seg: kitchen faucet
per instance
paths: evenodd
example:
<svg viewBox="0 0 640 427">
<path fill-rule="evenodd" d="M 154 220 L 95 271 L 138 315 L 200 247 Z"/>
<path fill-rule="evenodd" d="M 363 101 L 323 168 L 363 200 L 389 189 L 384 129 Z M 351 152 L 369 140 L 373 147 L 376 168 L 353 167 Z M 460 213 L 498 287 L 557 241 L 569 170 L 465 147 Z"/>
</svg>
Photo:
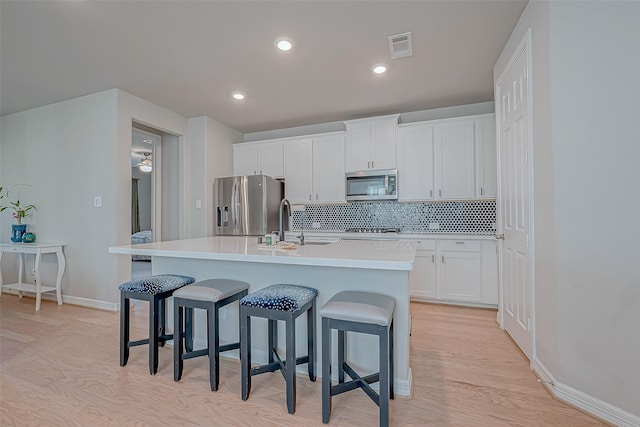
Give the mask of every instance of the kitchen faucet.
<svg viewBox="0 0 640 427">
<path fill-rule="evenodd" d="M 305 219 L 306 205 L 303 211 L 302 211 L 301 230 L 301 234 L 298 236 L 296 237 L 299 239 L 299 243 L 300 245 L 304 245 L 304 221 Z"/>
<path fill-rule="evenodd" d="M 285 237 L 283 227 L 283 219 L 284 207 L 286 206 L 290 216 L 291 212 L 291 206 L 289 201 L 285 198 L 284 197 L 281 201 L 279 209 L 279 233 L 278 235 L 279 241 L 284 241 Z"/>
</svg>

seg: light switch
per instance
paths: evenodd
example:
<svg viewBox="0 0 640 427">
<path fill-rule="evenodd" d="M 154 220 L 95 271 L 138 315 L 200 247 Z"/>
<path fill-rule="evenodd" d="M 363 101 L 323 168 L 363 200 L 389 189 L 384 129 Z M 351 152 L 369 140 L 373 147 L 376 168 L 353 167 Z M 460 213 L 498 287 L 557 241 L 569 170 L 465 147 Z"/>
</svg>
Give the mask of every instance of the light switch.
<svg viewBox="0 0 640 427">
<path fill-rule="evenodd" d="M 195 208 L 197 209 L 201 209 L 201 200 L 195 200 Z"/>
<path fill-rule="evenodd" d="M 94 207 L 102 207 L 102 196 L 95 196 L 94 199 Z"/>
</svg>

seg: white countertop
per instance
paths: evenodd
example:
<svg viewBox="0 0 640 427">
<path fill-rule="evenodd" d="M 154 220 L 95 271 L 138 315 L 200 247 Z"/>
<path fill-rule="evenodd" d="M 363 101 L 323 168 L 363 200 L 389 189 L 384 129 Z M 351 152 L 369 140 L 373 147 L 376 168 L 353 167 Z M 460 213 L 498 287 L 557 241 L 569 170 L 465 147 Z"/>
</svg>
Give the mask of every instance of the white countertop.
<svg viewBox="0 0 640 427">
<path fill-rule="evenodd" d="M 281 264 L 323 266 L 389 270 L 413 270 L 416 246 L 414 242 L 404 241 L 343 240 L 325 245 L 305 245 L 293 250 L 258 249 L 256 237 L 226 237 L 211 237 L 120 246 L 108 248 L 110 253 L 181 258 L 236 261 Z"/>
<path fill-rule="evenodd" d="M 495 235 L 474 235 L 452 234 L 437 234 L 435 233 L 429 234 L 405 232 L 397 233 L 363 233 L 332 231 L 312 231 L 304 230 L 305 238 L 311 239 L 318 238 L 352 239 L 373 240 L 427 240 L 431 239 L 452 240 L 495 240 Z M 287 231 L 285 234 L 287 240 L 296 241 L 296 237 L 301 234 L 299 231 Z"/>
</svg>

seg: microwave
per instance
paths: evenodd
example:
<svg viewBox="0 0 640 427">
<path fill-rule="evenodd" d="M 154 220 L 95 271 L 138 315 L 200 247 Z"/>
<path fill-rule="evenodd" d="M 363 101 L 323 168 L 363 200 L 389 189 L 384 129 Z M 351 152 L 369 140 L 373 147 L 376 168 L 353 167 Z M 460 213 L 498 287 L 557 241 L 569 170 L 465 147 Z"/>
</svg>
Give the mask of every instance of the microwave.
<svg viewBox="0 0 640 427">
<path fill-rule="evenodd" d="M 397 170 L 393 169 L 385 170 L 369 170 L 357 172 L 351 172 L 346 174 L 346 201 L 376 200 L 397 200 Z"/>
</svg>

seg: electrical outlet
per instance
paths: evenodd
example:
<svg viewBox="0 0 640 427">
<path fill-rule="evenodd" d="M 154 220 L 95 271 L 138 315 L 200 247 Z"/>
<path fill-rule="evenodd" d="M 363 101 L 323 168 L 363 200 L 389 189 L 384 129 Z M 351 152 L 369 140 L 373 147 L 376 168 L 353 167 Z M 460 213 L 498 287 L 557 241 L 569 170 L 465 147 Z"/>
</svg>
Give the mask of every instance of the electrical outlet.
<svg viewBox="0 0 640 427">
<path fill-rule="evenodd" d="M 102 196 L 95 196 L 94 199 L 94 207 L 102 207 Z"/>
<path fill-rule="evenodd" d="M 312 224 L 312 228 L 316 229 L 320 229 L 321 227 L 321 223 L 319 222 L 313 222 Z"/>
<path fill-rule="evenodd" d="M 440 229 L 440 224 L 437 222 L 430 222 L 428 226 L 429 229 L 431 230 L 435 230 Z"/>
</svg>

